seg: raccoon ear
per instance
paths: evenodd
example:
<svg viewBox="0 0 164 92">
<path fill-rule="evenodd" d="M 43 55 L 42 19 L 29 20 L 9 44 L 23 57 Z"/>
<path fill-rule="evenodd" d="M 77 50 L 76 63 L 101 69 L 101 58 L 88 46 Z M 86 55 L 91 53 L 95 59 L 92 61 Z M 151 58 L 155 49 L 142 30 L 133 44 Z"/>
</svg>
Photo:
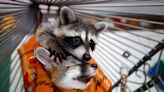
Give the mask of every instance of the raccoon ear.
<svg viewBox="0 0 164 92">
<path fill-rule="evenodd" d="M 70 23 L 72 23 L 76 21 L 76 17 L 73 11 L 69 8 L 65 6 L 61 8 L 60 13 L 61 24 L 66 25 Z"/>
<path fill-rule="evenodd" d="M 53 62 L 54 59 L 53 58 L 55 57 L 51 56 L 53 57 L 49 57 L 49 53 L 50 55 L 49 51 L 42 47 L 40 47 L 35 50 L 35 55 L 40 62 L 45 66 L 47 67 L 45 68 L 52 68 L 52 65 L 54 61 Z"/>
<path fill-rule="evenodd" d="M 102 31 L 105 31 L 107 29 L 108 25 L 108 23 L 106 22 L 98 22 L 94 25 L 98 34 L 100 32 Z"/>
</svg>

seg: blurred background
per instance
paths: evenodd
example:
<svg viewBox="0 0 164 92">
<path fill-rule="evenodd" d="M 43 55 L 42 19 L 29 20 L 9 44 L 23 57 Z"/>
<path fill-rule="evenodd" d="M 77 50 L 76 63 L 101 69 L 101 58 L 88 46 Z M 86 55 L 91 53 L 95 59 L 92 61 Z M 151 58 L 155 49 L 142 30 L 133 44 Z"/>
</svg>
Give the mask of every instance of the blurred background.
<svg viewBox="0 0 164 92">
<path fill-rule="evenodd" d="M 40 23 L 45 22 L 50 22 L 54 21 L 61 6 L 68 6 L 75 12 L 77 16 L 89 22 L 106 21 L 109 26 L 108 30 L 104 32 L 99 35 L 99 42 L 95 50 L 92 54 L 98 64 L 107 76 L 112 82 L 112 88 L 111 88 L 113 92 L 164 92 L 164 54 L 163 50 L 164 46 L 164 0 L 0 0 L 0 82 L 0 92 L 24 92 L 24 86 L 22 72 L 22 68 L 20 58 L 17 51 L 22 45 L 28 41 L 35 32 Z"/>
</svg>

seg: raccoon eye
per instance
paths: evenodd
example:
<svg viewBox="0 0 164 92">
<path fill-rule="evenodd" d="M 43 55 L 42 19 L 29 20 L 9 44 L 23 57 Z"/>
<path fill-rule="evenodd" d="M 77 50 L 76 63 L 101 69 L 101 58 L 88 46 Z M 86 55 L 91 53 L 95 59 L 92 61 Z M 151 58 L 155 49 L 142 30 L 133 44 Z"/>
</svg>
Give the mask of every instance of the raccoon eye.
<svg viewBox="0 0 164 92">
<path fill-rule="evenodd" d="M 75 48 L 81 45 L 82 43 L 82 39 L 78 36 L 74 37 L 64 37 L 63 41 L 64 39 L 64 45 L 62 46 L 66 46 L 71 48 Z"/>
<path fill-rule="evenodd" d="M 74 37 L 73 40 L 74 44 L 77 46 L 81 44 L 82 42 L 80 37 Z"/>
<path fill-rule="evenodd" d="M 90 40 L 89 45 L 92 51 L 95 49 L 95 44 L 93 40 Z"/>
<path fill-rule="evenodd" d="M 80 37 L 74 37 L 73 40 L 75 42 L 80 43 Z"/>
</svg>

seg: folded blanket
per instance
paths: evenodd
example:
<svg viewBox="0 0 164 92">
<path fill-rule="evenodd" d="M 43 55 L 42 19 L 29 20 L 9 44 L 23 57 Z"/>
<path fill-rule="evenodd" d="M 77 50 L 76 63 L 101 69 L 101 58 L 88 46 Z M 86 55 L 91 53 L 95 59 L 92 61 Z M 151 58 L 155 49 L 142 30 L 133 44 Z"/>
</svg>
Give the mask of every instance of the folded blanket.
<svg viewBox="0 0 164 92">
<path fill-rule="evenodd" d="M 74 90 L 76 89 L 69 90 L 60 88 L 60 89 L 54 86 L 51 81 L 46 71 L 43 66 L 37 59 L 34 55 L 34 51 L 37 47 L 41 47 L 40 46 L 37 42 L 34 35 L 28 42 L 18 49 L 18 53 L 19 53 L 21 59 L 21 63 L 23 74 L 25 90 L 27 92 L 111 92 L 110 89 L 111 85 L 111 81 L 106 77 L 100 68 L 98 68 L 98 71 L 96 77 L 91 80 L 91 84 L 86 89 L 82 90 Z M 95 60 L 91 58 L 90 63 L 95 63 Z"/>
</svg>

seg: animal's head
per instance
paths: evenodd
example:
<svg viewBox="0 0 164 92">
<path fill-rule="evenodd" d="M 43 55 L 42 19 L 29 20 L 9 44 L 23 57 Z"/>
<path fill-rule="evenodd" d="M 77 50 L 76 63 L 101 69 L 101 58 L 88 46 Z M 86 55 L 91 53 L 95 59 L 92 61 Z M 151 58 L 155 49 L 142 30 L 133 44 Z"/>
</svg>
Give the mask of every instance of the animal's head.
<svg viewBox="0 0 164 92">
<path fill-rule="evenodd" d="M 69 56 L 68 55 L 67 60 L 64 60 L 61 62 L 57 60 L 54 63 L 54 56 L 50 57 L 49 56 L 50 52 L 45 49 L 41 47 L 40 47 L 36 49 L 35 54 L 38 60 L 42 63 L 49 74 L 50 77 L 52 82 L 53 82 L 55 86 L 60 87 L 67 89 L 82 89 L 86 88 L 89 84 L 90 83 L 90 79 L 94 77 L 96 74 L 97 69 L 97 65 L 95 64 L 90 64 L 79 61 L 71 56 Z"/>
<path fill-rule="evenodd" d="M 90 52 L 91 50 L 92 52 L 95 48 L 96 43 L 97 41 L 97 37 L 99 33 L 107 28 L 107 23 L 105 22 L 99 22 L 95 24 L 91 24 L 84 22 L 77 18 L 77 17 L 71 9 L 67 7 L 62 7 L 60 13 L 60 24 L 59 28 L 55 31 L 54 32 L 58 41 L 58 42 L 63 49 L 67 52 L 80 60 L 85 61 L 89 61 L 91 59 Z"/>
</svg>

